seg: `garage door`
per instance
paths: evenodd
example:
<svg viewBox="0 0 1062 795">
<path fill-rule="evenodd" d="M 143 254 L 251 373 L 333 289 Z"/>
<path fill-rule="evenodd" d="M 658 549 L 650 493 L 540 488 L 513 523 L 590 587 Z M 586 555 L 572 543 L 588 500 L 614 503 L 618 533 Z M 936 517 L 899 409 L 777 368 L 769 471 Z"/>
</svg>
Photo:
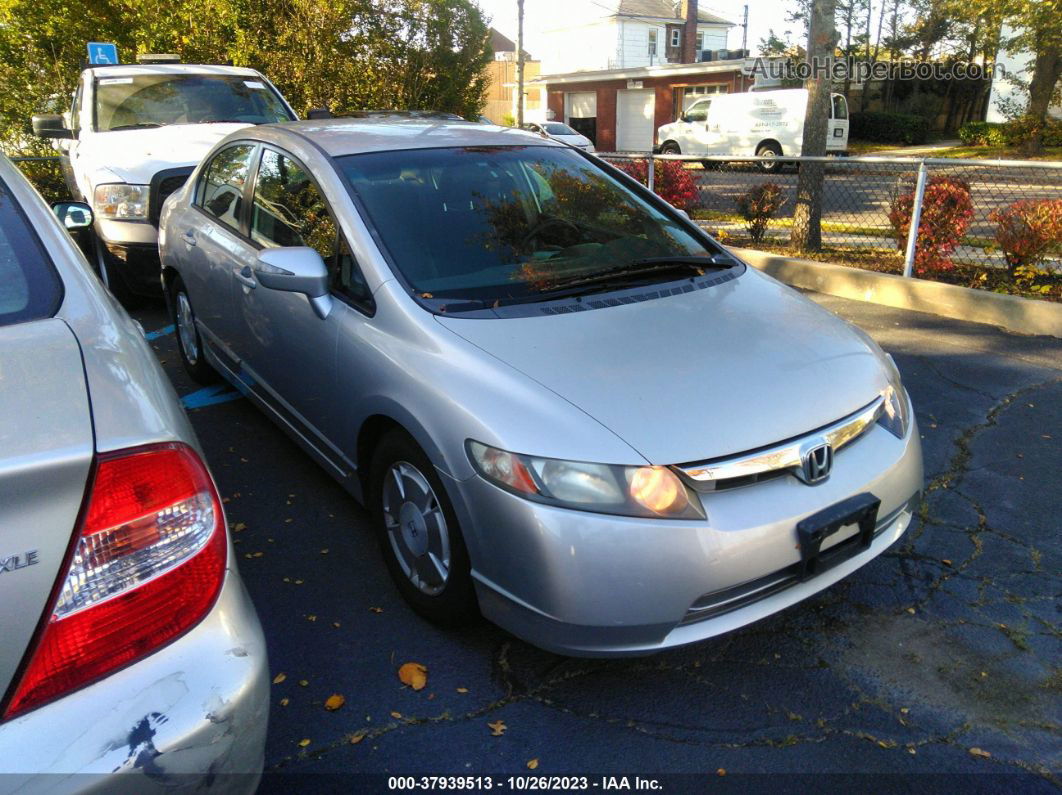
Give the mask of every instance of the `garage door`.
<svg viewBox="0 0 1062 795">
<path fill-rule="evenodd" d="M 617 95 L 617 149 L 621 151 L 648 151 L 652 148 L 655 129 L 655 89 L 641 89 L 639 90 L 618 90 Z"/>
</svg>

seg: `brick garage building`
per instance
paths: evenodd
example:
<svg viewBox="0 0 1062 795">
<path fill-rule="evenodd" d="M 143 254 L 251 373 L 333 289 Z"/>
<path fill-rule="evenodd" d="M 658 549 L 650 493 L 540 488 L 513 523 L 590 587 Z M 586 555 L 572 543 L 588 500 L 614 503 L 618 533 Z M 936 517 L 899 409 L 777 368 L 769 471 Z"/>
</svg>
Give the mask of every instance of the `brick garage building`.
<svg viewBox="0 0 1062 795">
<path fill-rule="evenodd" d="M 653 145 L 657 127 L 675 120 L 682 111 L 698 98 L 707 94 L 748 91 L 754 79 L 742 73 L 743 59 L 694 63 L 667 64 L 629 69 L 544 75 L 535 83 L 546 86 L 547 107 L 553 119 L 562 120 L 592 140 L 599 151 L 649 151 Z"/>
</svg>

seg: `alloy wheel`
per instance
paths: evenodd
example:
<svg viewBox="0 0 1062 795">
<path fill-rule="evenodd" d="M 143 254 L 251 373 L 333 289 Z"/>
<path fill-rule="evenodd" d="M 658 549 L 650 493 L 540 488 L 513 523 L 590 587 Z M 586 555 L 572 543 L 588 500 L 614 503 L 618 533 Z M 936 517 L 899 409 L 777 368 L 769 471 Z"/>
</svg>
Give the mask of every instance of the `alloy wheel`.
<svg viewBox="0 0 1062 795">
<path fill-rule="evenodd" d="M 194 366 L 198 363 L 199 355 L 197 337 L 194 322 L 194 314 L 186 293 L 182 290 L 177 295 L 176 325 L 182 349 L 189 363 Z"/>
<path fill-rule="evenodd" d="M 449 530 L 439 499 L 423 473 L 407 461 L 395 461 L 385 474 L 381 495 L 384 523 L 389 544 L 401 569 L 410 582 L 424 594 L 434 597 L 443 591 L 450 577 L 451 559 L 451 546 Z"/>
</svg>

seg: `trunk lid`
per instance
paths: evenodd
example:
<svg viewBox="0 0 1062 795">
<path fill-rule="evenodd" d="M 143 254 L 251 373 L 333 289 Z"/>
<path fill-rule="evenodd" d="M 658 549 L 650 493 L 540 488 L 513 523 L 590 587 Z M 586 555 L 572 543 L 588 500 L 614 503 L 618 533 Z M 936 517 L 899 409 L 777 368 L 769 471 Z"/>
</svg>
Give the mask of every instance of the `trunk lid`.
<svg viewBox="0 0 1062 795">
<path fill-rule="evenodd" d="M 79 343 L 64 321 L 52 318 L 0 327 L 0 607 L 0 696 L 6 692 L 31 640 L 57 580 L 77 522 L 92 461 L 94 446 L 92 421 Z"/>
</svg>

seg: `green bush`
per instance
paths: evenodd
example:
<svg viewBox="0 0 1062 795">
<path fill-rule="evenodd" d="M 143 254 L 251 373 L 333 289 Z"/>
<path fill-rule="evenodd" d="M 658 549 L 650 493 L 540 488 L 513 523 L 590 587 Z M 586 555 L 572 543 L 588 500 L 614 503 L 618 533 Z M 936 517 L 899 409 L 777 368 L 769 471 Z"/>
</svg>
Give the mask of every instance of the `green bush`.
<svg viewBox="0 0 1062 795">
<path fill-rule="evenodd" d="M 1010 144 L 1007 133 L 1005 124 L 982 121 L 970 121 L 962 125 L 958 131 L 959 137 L 964 144 L 970 146 L 1001 146 Z"/>
<path fill-rule="evenodd" d="M 850 119 L 850 138 L 857 140 L 885 143 L 892 143 L 909 145 L 925 143 L 929 133 L 929 123 L 925 118 L 912 114 L 893 112 L 868 112 L 852 113 Z"/>
</svg>

